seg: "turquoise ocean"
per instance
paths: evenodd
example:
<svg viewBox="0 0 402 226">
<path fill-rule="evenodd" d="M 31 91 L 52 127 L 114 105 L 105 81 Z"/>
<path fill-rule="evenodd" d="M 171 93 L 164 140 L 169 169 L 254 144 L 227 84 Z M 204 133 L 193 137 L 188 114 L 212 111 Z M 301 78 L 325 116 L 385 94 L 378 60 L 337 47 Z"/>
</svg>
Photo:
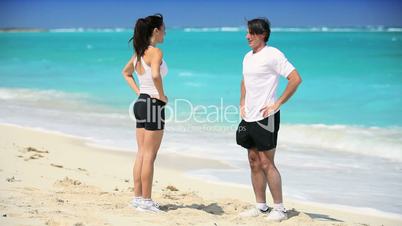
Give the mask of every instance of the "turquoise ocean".
<svg viewBox="0 0 402 226">
<path fill-rule="evenodd" d="M 307 201 L 333 204 L 368 211 L 402 214 L 402 28 L 369 28 L 274 28 L 269 43 L 283 52 L 301 74 L 304 81 L 293 98 L 281 108 L 281 125 L 277 155 L 277 164 L 282 174 L 285 197 Z M 133 53 L 132 43 L 127 42 L 132 35 L 131 29 L 80 29 L 56 29 L 45 32 L 16 32 L 0 33 L 0 123 L 16 125 L 57 132 L 85 138 L 93 145 L 117 148 L 136 152 L 135 123 L 130 117 L 130 105 L 136 96 L 126 83 L 120 72 Z M 188 172 L 189 175 L 216 181 L 228 182 L 251 187 L 246 151 L 235 145 L 235 132 L 239 119 L 236 109 L 238 105 L 243 57 L 249 50 L 245 37 L 245 27 L 222 27 L 218 28 L 170 28 L 161 47 L 170 72 L 164 80 L 165 90 L 169 99 L 169 110 L 165 138 L 160 151 L 221 160 L 233 166 L 230 170 L 206 169 Z M 278 95 L 282 92 L 286 84 L 286 79 L 281 79 Z M 221 113 L 227 107 L 231 113 L 226 119 Z M 205 106 L 208 115 L 202 113 L 202 108 L 195 106 Z"/>
</svg>

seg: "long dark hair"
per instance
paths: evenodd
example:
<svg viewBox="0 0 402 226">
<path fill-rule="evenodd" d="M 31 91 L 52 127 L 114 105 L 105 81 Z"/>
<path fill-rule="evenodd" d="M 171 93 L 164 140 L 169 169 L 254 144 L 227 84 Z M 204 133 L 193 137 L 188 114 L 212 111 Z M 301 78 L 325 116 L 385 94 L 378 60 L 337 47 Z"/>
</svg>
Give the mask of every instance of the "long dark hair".
<svg viewBox="0 0 402 226">
<path fill-rule="evenodd" d="M 129 41 L 133 40 L 133 46 L 136 54 L 137 60 L 137 62 L 140 61 L 140 57 L 142 57 L 150 44 L 150 39 L 152 36 L 153 31 L 155 28 L 160 29 L 163 24 L 164 24 L 162 15 L 158 13 L 144 18 L 139 18 L 136 22 L 134 29 L 134 35 Z"/>
</svg>

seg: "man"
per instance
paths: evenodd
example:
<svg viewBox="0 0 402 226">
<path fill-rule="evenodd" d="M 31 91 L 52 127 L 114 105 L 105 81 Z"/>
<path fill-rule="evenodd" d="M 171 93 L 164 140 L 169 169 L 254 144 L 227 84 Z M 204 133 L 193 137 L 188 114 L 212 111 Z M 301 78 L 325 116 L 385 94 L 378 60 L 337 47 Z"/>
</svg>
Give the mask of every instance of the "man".
<svg viewBox="0 0 402 226">
<path fill-rule="evenodd" d="M 280 106 L 284 104 L 295 92 L 301 81 L 299 74 L 281 51 L 266 44 L 270 35 L 270 24 L 267 18 L 259 18 L 248 21 L 248 32 L 246 36 L 248 43 L 252 50 L 245 55 L 243 62 L 243 79 L 241 83 L 241 93 L 240 106 L 242 119 L 236 134 L 236 139 L 237 143 L 248 150 L 248 156 L 251 173 L 251 178 L 256 200 L 256 208 L 251 209 L 240 214 L 242 216 L 257 216 L 261 214 L 267 213 L 268 220 L 279 221 L 287 219 L 286 209 L 283 204 L 281 178 L 280 174 L 274 163 L 274 159 L 277 143 L 280 119 Z M 276 99 L 276 91 L 279 81 L 280 76 L 284 76 L 288 81 L 286 88 L 282 95 Z M 268 211 L 268 207 L 266 203 L 266 189 L 268 184 L 274 203 L 271 211 Z"/>
</svg>

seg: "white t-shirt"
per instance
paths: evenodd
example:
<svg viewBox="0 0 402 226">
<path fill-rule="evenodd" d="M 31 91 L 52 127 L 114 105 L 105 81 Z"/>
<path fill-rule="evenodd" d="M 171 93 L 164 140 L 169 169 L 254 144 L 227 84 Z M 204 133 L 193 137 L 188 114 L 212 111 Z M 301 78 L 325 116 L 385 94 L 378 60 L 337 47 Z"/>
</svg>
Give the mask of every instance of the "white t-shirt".
<svg viewBox="0 0 402 226">
<path fill-rule="evenodd" d="M 276 92 L 279 81 L 279 74 L 286 78 L 295 68 L 287 59 L 281 51 L 271 46 L 266 46 L 255 54 L 252 50 L 246 54 L 243 60 L 243 78 L 246 91 L 245 100 L 245 116 L 243 119 L 248 122 L 252 122 L 261 120 L 264 118 L 260 110 L 267 105 L 271 105 L 275 103 L 276 99 Z"/>
</svg>

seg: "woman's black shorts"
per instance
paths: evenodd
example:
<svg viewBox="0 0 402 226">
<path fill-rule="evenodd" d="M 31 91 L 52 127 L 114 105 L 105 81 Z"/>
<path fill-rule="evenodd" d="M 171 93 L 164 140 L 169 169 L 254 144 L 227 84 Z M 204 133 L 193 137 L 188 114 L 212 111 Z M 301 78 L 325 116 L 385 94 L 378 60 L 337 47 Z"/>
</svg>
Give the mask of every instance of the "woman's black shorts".
<svg viewBox="0 0 402 226">
<path fill-rule="evenodd" d="M 156 98 L 152 98 L 149 94 L 140 94 L 137 100 L 134 105 L 134 113 L 136 120 L 136 128 L 144 128 L 147 130 L 163 130 L 165 122 L 165 107 L 166 103 Z"/>
</svg>

